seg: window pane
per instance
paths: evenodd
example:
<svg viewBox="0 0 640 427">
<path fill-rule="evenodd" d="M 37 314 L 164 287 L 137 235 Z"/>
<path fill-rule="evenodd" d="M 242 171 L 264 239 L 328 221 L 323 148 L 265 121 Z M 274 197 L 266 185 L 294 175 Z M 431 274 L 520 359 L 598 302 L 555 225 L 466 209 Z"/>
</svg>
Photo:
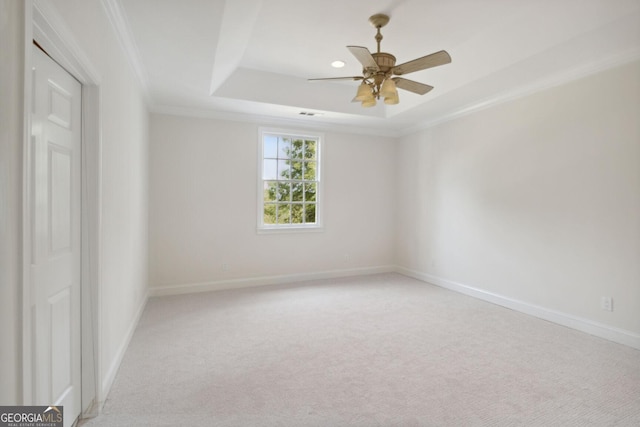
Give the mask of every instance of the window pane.
<svg viewBox="0 0 640 427">
<path fill-rule="evenodd" d="M 277 199 L 277 182 L 271 181 L 264 182 L 263 200 L 266 202 L 272 201 L 276 201 Z"/>
<path fill-rule="evenodd" d="M 278 185 L 277 197 L 278 201 L 286 202 L 290 201 L 290 196 L 291 184 L 288 182 L 279 182 Z"/>
<path fill-rule="evenodd" d="M 314 161 L 309 161 L 304 163 L 304 179 L 313 181 L 316 180 L 316 167 L 317 163 Z"/>
<path fill-rule="evenodd" d="M 295 204 L 291 205 L 291 223 L 296 224 L 300 224 L 304 223 L 303 216 L 304 211 L 303 206 L 302 204 Z"/>
<path fill-rule="evenodd" d="M 274 204 L 265 204 L 264 207 L 264 223 L 267 224 L 275 224 L 276 222 L 276 205 Z"/>
<path fill-rule="evenodd" d="M 261 149 L 262 172 L 258 191 L 262 193 L 262 199 L 259 203 L 263 209 L 257 220 L 268 228 L 288 228 L 292 226 L 311 225 L 318 225 L 321 221 L 318 215 L 319 209 L 318 205 L 320 185 L 319 178 L 321 139 L 314 136 L 299 136 L 294 133 L 282 133 L 270 131 L 262 131 L 263 138 Z"/>
<path fill-rule="evenodd" d="M 316 141 L 310 140 L 306 140 L 305 143 L 305 153 L 304 157 L 307 159 L 316 159 Z"/>
<path fill-rule="evenodd" d="M 305 222 L 308 223 L 316 223 L 316 205 L 314 204 L 305 204 Z"/>
<path fill-rule="evenodd" d="M 309 201 L 316 201 L 317 184 L 315 183 L 304 183 L 304 200 L 308 202 Z"/>
<path fill-rule="evenodd" d="M 304 187 L 302 183 L 292 183 L 291 192 L 292 198 L 291 200 L 295 202 L 302 202 L 303 200 L 304 191 Z"/>
<path fill-rule="evenodd" d="M 292 142 L 291 154 L 290 157 L 292 158 L 301 159 L 303 156 L 303 140 L 299 139 L 297 139 Z"/>
<path fill-rule="evenodd" d="M 290 222 L 290 205 L 288 204 L 278 204 L 278 212 L 277 223 L 280 224 L 289 224 Z"/>
<path fill-rule="evenodd" d="M 270 135 L 265 135 L 264 140 L 264 158 L 277 158 L 277 147 L 278 137 Z"/>
<path fill-rule="evenodd" d="M 268 180 L 273 180 L 277 179 L 277 164 L 278 166 L 277 160 L 264 160 L 263 167 L 263 179 Z"/>
<path fill-rule="evenodd" d="M 285 159 L 290 158 L 291 146 L 291 142 L 290 138 L 281 138 L 279 139 L 278 148 L 278 157 L 282 159 Z"/>
<path fill-rule="evenodd" d="M 302 180 L 303 178 L 303 163 L 299 161 L 292 161 L 291 164 L 291 179 L 294 180 Z"/>
<path fill-rule="evenodd" d="M 290 164 L 289 166 L 290 161 L 286 160 L 278 160 L 278 172 L 276 180 L 277 179 L 290 179 Z"/>
</svg>

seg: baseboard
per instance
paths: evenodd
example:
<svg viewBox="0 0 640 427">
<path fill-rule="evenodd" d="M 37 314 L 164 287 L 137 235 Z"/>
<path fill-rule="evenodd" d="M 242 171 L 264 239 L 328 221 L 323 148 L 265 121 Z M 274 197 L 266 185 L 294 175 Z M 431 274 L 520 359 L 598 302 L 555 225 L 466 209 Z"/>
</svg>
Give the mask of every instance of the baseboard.
<svg viewBox="0 0 640 427">
<path fill-rule="evenodd" d="M 550 309 L 486 291 L 429 274 L 398 266 L 395 271 L 400 274 L 483 300 L 564 326 L 640 350 L 640 335 L 624 330 Z"/>
<path fill-rule="evenodd" d="M 396 267 L 391 265 L 386 266 L 368 267 L 348 269 L 344 269 L 307 273 L 268 276 L 225 280 L 197 283 L 172 285 L 168 286 L 152 287 L 149 292 L 151 297 L 185 294 L 232 289 L 299 282 L 304 281 L 336 278 L 372 274 L 387 273 L 396 271 Z"/>
<path fill-rule="evenodd" d="M 383 266 L 336 270 L 308 273 L 255 277 L 156 287 L 150 289 L 149 296 L 154 297 L 243 288 L 305 281 L 394 272 L 464 294 L 536 317 L 640 350 L 640 335 L 628 331 L 532 304 L 425 273 L 398 266 Z"/>
<path fill-rule="evenodd" d="M 103 407 L 109 392 L 112 386 L 122 361 L 143 313 L 150 295 L 148 289 L 135 314 L 134 318 L 129 327 L 118 349 L 114 358 L 110 364 L 106 374 L 102 379 L 101 387 L 100 388 L 101 394 L 98 398 L 98 413 L 102 412 L 102 407 Z"/>
</svg>

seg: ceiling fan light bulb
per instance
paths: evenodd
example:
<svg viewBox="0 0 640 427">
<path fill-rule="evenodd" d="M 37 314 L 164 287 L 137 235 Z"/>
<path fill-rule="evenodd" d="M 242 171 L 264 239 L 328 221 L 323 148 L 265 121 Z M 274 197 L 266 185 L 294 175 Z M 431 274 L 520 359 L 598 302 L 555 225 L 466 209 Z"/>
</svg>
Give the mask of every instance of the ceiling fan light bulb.
<svg viewBox="0 0 640 427">
<path fill-rule="evenodd" d="M 377 103 L 375 98 L 373 97 L 371 97 L 371 99 L 364 100 L 362 103 L 362 107 L 367 108 L 375 106 L 376 104 Z"/>
<path fill-rule="evenodd" d="M 380 89 L 380 96 L 387 97 L 397 96 L 397 91 L 395 82 L 391 79 L 386 79 L 382 84 L 381 88 Z"/>
</svg>

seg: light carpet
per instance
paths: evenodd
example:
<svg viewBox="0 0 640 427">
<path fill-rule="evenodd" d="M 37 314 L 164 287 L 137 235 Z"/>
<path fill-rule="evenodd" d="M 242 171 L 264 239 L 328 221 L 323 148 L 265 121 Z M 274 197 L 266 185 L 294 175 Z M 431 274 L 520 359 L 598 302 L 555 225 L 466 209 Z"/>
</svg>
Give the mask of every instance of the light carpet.
<svg viewBox="0 0 640 427">
<path fill-rule="evenodd" d="M 295 284 L 155 298 L 151 298 L 125 356 L 101 416 L 82 425 L 94 427 L 121 426 L 582 426 L 640 426 L 640 351 L 396 274 L 384 274 Z"/>
</svg>

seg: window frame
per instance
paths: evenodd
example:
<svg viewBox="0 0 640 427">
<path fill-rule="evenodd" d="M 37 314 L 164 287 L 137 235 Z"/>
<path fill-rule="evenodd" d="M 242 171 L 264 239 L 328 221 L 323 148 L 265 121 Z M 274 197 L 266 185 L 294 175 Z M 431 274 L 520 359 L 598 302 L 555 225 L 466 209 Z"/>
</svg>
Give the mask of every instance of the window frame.
<svg viewBox="0 0 640 427">
<path fill-rule="evenodd" d="M 321 232 L 324 230 L 323 219 L 323 207 L 324 203 L 323 190 L 323 176 L 324 162 L 322 157 L 322 153 L 324 149 L 324 133 L 302 130 L 278 128 L 259 127 L 258 137 L 257 176 L 257 234 L 284 233 L 311 232 Z M 316 222 L 312 224 L 264 224 L 264 183 L 272 180 L 264 179 L 264 143 L 266 135 L 304 139 L 312 139 L 316 141 L 316 199 L 315 203 L 316 215 Z M 292 180 L 283 180 L 286 182 L 292 182 Z"/>
</svg>

